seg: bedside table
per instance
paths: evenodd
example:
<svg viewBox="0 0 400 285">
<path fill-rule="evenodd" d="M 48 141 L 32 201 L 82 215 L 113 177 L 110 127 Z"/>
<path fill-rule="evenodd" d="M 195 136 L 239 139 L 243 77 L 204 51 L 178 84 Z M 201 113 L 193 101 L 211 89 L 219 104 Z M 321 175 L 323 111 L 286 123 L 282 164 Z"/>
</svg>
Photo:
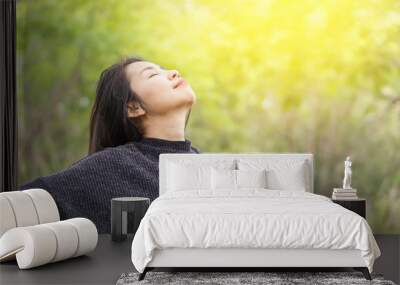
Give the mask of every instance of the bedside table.
<svg viewBox="0 0 400 285">
<path fill-rule="evenodd" d="M 145 197 L 117 197 L 111 199 L 111 233 L 112 241 L 119 242 L 126 240 L 128 232 L 135 234 L 138 228 L 142 218 L 143 218 L 150 204 L 150 199 Z M 128 224 L 132 225 L 134 229 L 129 230 L 128 228 Z M 130 213 L 130 219 L 128 218 Z"/>
<path fill-rule="evenodd" d="M 340 200 L 332 199 L 333 202 L 338 204 L 345 208 L 354 212 L 366 219 L 366 199 L 358 198 L 360 199 L 348 200 Z"/>
</svg>

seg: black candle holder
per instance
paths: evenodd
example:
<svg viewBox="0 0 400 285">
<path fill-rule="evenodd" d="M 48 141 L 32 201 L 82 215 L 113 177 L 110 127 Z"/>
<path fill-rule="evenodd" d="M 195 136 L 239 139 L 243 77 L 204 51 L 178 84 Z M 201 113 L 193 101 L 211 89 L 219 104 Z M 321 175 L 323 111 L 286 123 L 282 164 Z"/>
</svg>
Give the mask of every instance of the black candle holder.
<svg viewBox="0 0 400 285">
<path fill-rule="evenodd" d="M 120 242 L 126 240 L 128 232 L 128 224 L 133 223 L 132 232 L 129 233 L 135 234 L 139 225 L 141 220 L 145 214 L 150 204 L 150 199 L 142 197 L 119 197 L 111 199 L 111 233 L 112 241 Z M 133 220 L 128 221 L 128 217 L 132 217 Z"/>
</svg>

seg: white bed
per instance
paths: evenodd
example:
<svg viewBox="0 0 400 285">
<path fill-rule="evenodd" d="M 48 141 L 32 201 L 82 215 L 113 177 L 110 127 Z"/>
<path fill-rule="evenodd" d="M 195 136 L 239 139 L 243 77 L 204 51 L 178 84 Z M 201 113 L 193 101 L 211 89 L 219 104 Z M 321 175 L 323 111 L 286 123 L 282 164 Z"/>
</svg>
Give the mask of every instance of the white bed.
<svg viewBox="0 0 400 285">
<path fill-rule="evenodd" d="M 360 216 L 332 202 L 329 198 L 313 193 L 313 154 L 217 153 L 187 154 L 188 153 L 160 154 L 159 167 L 160 197 L 153 201 L 141 222 L 132 243 L 132 262 L 141 275 L 139 279 L 143 279 L 146 271 L 156 267 L 346 267 L 361 269 L 368 280 L 372 271 L 374 260 L 381 255 L 368 223 Z M 239 169 L 235 177 L 235 187 L 230 187 L 225 174 L 235 169 Z M 267 184 L 262 189 L 260 185 L 261 170 L 269 171 L 266 176 Z M 221 170 L 220 174 L 212 174 L 210 186 L 207 177 L 209 167 Z M 253 178 L 246 180 L 246 173 Z M 189 169 L 198 169 L 195 173 Z"/>
</svg>

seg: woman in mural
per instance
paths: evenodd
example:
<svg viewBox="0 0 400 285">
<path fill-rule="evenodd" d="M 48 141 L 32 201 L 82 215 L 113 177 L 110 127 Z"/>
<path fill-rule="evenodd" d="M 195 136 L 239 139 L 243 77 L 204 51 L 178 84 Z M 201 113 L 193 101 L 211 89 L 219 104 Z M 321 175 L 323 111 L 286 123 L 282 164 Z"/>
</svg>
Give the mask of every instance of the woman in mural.
<svg viewBox="0 0 400 285">
<path fill-rule="evenodd" d="M 159 179 L 159 153 L 200 153 L 199 149 L 192 146 L 191 141 L 185 138 L 185 130 L 192 106 L 196 103 L 196 96 L 190 85 L 182 78 L 176 70 L 167 70 L 156 64 L 139 57 L 128 57 L 101 72 L 96 91 L 96 98 L 91 112 L 89 150 L 89 154 L 62 171 L 47 176 L 39 177 L 22 185 L 19 189 L 40 188 L 47 190 L 54 198 L 60 212 L 60 218 L 84 217 L 94 221 L 100 234 L 110 232 L 110 201 L 113 197 L 130 196 L 148 197 L 151 201 L 158 197 Z"/>
</svg>

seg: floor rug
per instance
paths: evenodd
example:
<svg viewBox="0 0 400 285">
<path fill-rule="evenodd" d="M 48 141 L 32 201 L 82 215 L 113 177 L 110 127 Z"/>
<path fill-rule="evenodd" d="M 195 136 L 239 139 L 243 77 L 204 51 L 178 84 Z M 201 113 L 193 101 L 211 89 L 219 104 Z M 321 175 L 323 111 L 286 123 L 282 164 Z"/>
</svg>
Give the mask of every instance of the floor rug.
<svg viewBox="0 0 400 285">
<path fill-rule="evenodd" d="M 211 284 L 215 285 L 252 284 L 261 284 L 274 285 L 279 284 L 286 285 L 309 284 L 326 284 L 330 285 L 363 284 L 395 285 L 393 281 L 385 280 L 381 274 L 371 274 L 372 281 L 366 280 L 361 272 L 169 272 L 149 271 L 143 280 L 138 281 L 139 273 L 134 272 L 122 274 L 115 285 L 154 284 L 160 285 L 167 284 L 175 285 L 192 284 Z"/>
</svg>

